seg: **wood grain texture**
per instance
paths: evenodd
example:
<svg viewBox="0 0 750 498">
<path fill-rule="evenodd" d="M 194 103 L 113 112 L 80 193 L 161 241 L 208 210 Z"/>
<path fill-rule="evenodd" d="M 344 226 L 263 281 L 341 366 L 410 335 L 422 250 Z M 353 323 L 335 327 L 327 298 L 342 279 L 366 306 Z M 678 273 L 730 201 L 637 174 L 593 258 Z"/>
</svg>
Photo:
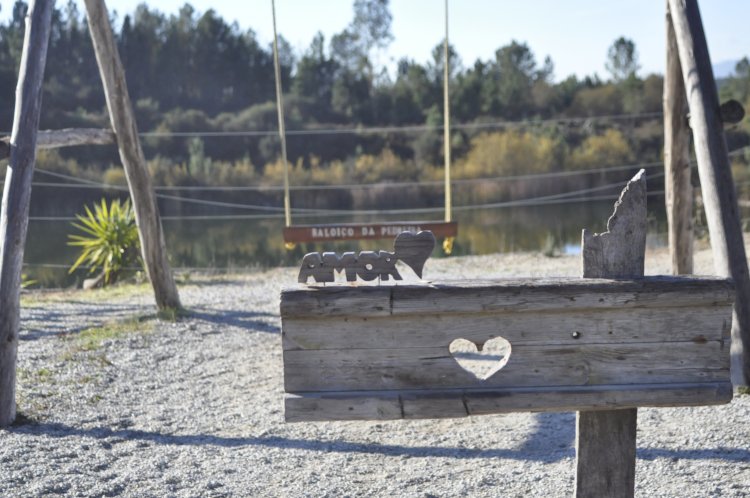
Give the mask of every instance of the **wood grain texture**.
<svg viewBox="0 0 750 498">
<path fill-rule="evenodd" d="M 714 382 L 729 380 L 728 344 L 721 341 L 691 342 L 652 344 L 533 345 L 512 345 L 512 352 L 506 366 L 486 380 L 480 381 L 460 367 L 445 346 L 419 348 L 308 350 L 289 350 L 284 352 L 285 390 L 292 393 L 324 391 L 444 388 L 509 387 L 532 387 Z"/>
<path fill-rule="evenodd" d="M 576 465 L 575 496 L 579 498 L 630 498 L 634 497 L 637 408 L 597 411 L 578 411 L 576 419 Z M 601 235 L 588 235 L 585 229 L 583 234 L 582 265 L 584 278 L 641 278 L 644 273 L 645 243 L 647 228 L 645 172 L 641 170 L 626 186 L 614 207 L 614 212 L 608 222 L 608 232 Z M 695 361 L 696 357 L 683 350 L 684 355 L 677 363 L 685 366 Z M 713 358 L 715 367 L 722 368 L 727 365 L 725 355 L 723 359 Z M 677 348 L 675 344 L 665 344 L 659 348 L 664 350 Z M 659 365 L 644 363 L 643 369 Z M 726 343 L 721 341 L 722 349 L 726 348 Z"/>
<path fill-rule="evenodd" d="M 320 318 L 332 316 L 356 316 L 361 317 L 399 315 L 417 315 L 424 316 L 447 313 L 522 312 L 538 312 L 550 310 L 580 311 L 585 309 L 690 307 L 714 302 L 721 305 L 734 300 L 733 283 L 727 279 L 712 277 L 682 277 L 660 276 L 644 278 L 615 280 L 568 278 L 437 281 L 428 284 L 410 285 L 349 286 L 339 285 L 320 287 L 295 286 L 284 289 L 281 294 L 280 312 L 282 318 Z"/>
<path fill-rule="evenodd" d="M 582 236 L 582 273 L 584 278 L 630 278 L 643 275 L 647 226 L 646 215 L 646 189 L 645 170 L 640 170 L 627 184 L 615 205 L 615 209 L 607 223 L 607 232 L 596 234 L 584 229 Z"/>
<path fill-rule="evenodd" d="M 579 411 L 576 418 L 577 430 L 576 446 L 577 466 L 575 489 L 577 498 L 599 498 L 604 496 L 615 498 L 630 498 L 634 497 L 635 481 L 637 415 L 637 408 L 599 411 Z"/>
<path fill-rule="evenodd" d="M 690 111 L 690 120 L 712 250 L 716 272 L 723 276 L 731 276 L 735 283 L 737 290 L 732 333 L 733 382 L 737 385 L 750 385 L 750 281 L 737 200 L 719 108 L 719 100 L 697 0 L 667 0 L 678 46 L 684 85 L 686 89 Z"/>
<path fill-rule="evenodd" d="M 690 131 L 687 118 L 688 110 L 687 99 L 683 81 L 677 43 L 668 7 L 667 5 L 666 24 L 666 66 L 664 80 L 663 108 L 664 112 L 664 145 L 665 191 L 668 227 L 668 237 L 672 274 L 693 274 L 693 188 L 691 183 L 690 150 Z"/>
<path fill-rule="evenodd" d="M 10 144 L 10 159 L 6 172 L 0 220 L 0 428 L 12 424 L 16 415 L 15 389 L 16 373 L 16 361 L 20 315 L 20 289 L 23 258 L 28 225 L 28 215 L 36 153 L 37 132 L 42 100 L 42 88 L 54 2 L 53 0 L 31 0 L 26 18 L 26 26 L 17 86 L 13 126 Z"/>
<path fill-rule="evenodd" d="M 103 85 L 112 128 L 116 136 L 120 157 L 124 167 L 134 209 L 140 237 L 142 255 L 147 272 L 154 291 L 157 307 L 163 310 L 181 308 L 179 297 L 169 265 L 159 211 L 150 177 L 146 165 L 139 138 L 124 72 L 110 24 L 104 0 L 85 0 L 89 29 Z"/>
<path fill-rule="evenodd" d="M 583 387 L 528 388 L 455 390 L 371 391 L 354 392 L 352 391 L 286 395 L 285 400 L 285 417 L 287 422 L 341 420 L 389 420 L 446 417 L 450 418 L 503 413 L 520 412 L 592 410 L 610 410 L 614 408 L 630 408 L 638 406 L 663 407 L 723 404 L 732 400 L 732 385 L 728 382 L 679 385 L 649 385 L 640 390 L 636 386 L 618 387 L 587 386 Z"/>
<path fill-rule="evenodd" d="M 613 308 L 600 310 L 583 309 L 574 311 L 548 312 L 434 314 L 421 317 L 408 316 L 376 317 L 337 316 L 322 320 L 284 318 L 282 340 L 284 350 L 327 350 L 447 347 L 453 340 L 460 337 L 480 345 L 493 337 L 502 336 L 515 346 L 528 345 L 572 345 L 683 342 L 729 341 L 731 326 L 731 302 L 722 305 L 664 308 L 646 308 L 638 310 Z"/>
<path fill-rule="evenodd" d="M 308 317 L 345 316 L 353 313 L 359 316 L 387 316 L 391 314 L 391 288 L 387 286 L 362 286 L 358 287 L 342 286 L 310 287 L 300 285 L 293 288 L 284 289 L 281 294 L 280 313 L 282 317 Z"/>
</svg>

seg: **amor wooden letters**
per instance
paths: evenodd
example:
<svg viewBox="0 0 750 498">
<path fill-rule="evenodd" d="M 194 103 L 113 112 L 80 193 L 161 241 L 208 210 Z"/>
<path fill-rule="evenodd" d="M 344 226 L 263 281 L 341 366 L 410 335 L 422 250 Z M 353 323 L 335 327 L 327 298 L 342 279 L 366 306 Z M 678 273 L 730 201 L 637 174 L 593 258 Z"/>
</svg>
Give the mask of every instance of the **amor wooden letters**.
<svg viewBox="0 0 750 498">
<path fill-rule="evenodd" d="M 334 282 L 337 273 L 344 273 L 347 281 L 352 282 L 358 277 L 365 281 L 372 281 L 379 278 L 388 281 L 391 277 L 395 280 L 403 280 L 396 267 L 396 263 L 399 259 L 409 266 L 421 278 L 424 265 L 435 247 L 435 237 L 430 231 L 422 231 L 417 233 L 403 232 L 396 237 L 393 252 L 383 251 L 363 251 L 358 254 L 351 252 L 346 252 L 340 255 L 334 252 L 314 253 L 308 253 L 303 258 L 298 279 L 299 283 L 307 283 L 311 276 L 318 283 Z"/>
</svg>

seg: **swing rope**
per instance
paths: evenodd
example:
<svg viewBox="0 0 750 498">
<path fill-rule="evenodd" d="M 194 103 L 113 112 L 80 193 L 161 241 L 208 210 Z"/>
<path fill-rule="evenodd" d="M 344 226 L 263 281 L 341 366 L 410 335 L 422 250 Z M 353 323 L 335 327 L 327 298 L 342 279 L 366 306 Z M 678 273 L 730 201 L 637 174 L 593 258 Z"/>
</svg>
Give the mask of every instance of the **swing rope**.
<svg viewBox="0 0 750 498">
<path fill-rule="evenodd" d="M 448 0 L 445 0 L 445 32 L 443 52 L 444 52 L 444 156 L 445 178 L 445 222 L 452 222 L 452 205 L 451 184 L 450 180 L 451 174 L 450 118 L 449 81 L 449 33 Z M 448 255 L 452 252 L 454 237 L 446 237 L 443 243 L 444 252 Z"/>
<path fill-rule="evenodd" d="M 278 39 L 276 25 L 275 4 L 275 0 L 271 0 L 273 24 L 273 48 L 275 79 L 275 84 L 277 104 L 280 143 L 283 168 L 285 226 L 291 226 L 291 211 L 290 200 L 289 175 L 287 157 L 286 137 L 284 119 L 284 113 L 281 83 L 280 67 L 278 49 Z M 293 248 L 294 244 L 286 243 L 287 249 Z"/>
<path fill-rule="evenodd" d="M 271 0 L 273 25 L 273 50 L 275 83 L 281 152 L 283 171 L 283 178 L 285 225 L 285 240 L 287 236 L 287 231 L 292 229 L 289 176 L 284 118 L 283 98 L 281 84 L 281 77 L 278 46 L 278 38 L 276 25 L 275 0 Z M 445 224 L 452 224 L 451 168 L 450 131 L 449 75 L 448 1 L 445 0 L 445 35 L 443 51 L 444 55 L 444 147 L 445 169 Z M 444 239 L 443 249 L 447 256 L 452 253 L 455 231 L 455 222 L 451 234 Z M 285 247 L 292 250 L 295 246 L 295 242 L 286 242 Z"/>
</svg>

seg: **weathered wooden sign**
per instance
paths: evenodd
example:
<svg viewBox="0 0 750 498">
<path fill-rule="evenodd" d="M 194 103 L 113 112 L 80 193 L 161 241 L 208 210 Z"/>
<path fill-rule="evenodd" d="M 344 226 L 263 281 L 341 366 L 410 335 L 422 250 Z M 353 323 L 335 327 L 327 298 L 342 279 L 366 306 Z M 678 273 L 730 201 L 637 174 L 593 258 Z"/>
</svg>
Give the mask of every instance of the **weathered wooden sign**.
<svg viewBox="0 0 750 498">
<path fill-rule="evenodd" d="M 298 278 L 298 282 L 306 284 L 311 276 L 315 282 L 334 282 L 337 273 L 345 273 L 346 281 L 355 281 L 358 275 L 362 280 L 371 281 L 379 278 L 387 281 L 391 277 L 395 280 L 403 280 L 396 267 L 396 262 L 400 260 L 410 267 L 421 278 L 424 265 L 434 249 L 436 241 L 434 235 L 428 231 L 421 231 L 417 233 L 402 232 L 394 239 L 394 251 L 363 251 L 358 254 L 354 252 L 346 252 L 340 255 L 334 252 L 314 253 L 308 253 L 303 258 Z"/>
<path fill-rule="evenodd" d="M 632 280 L 578 279 L 574 278 L 452 282 L 413 285 L 348 287 L 331 286 L 292 289 L 282 292 L 281 307 L 287 421 L 455 417 L 516 411 L 570 410 L 725 403 L 733 397 L 729 373 L 729 335 L 734 294 L 729 280 L 710 278 L 652 277 Z M 474 359 L 492 365 L 488 372 L 476 374 L 461 365 L 473 352 L 450 347 L 460 339 L 475 346 Z M 506 344 L 482 359 L 482 350 L 501 337 Z"/>
<path fill-rule="evenodd" d="M 516 411 L 581 411 L 581 421 L 593 410 L 605 410 L 611 420 L 637 406 L 677 406 L 725 403 L 733 398 L 729 372 L 730 332 L 734 291 L 731 281 L 720 278 L 642 277 L 646 227 L 646 182 L 641 171 L 625 188 L 603 234 L 583 234 L 583 278 L 535 279 L 439 282 L 414 285 L 300 287 L 282 291 L 281 307 L 286 417 L 287 421 L 456 417 Z M 324 255 L 310 256 L 310 274 L 300 272 L 301 282 L 311 275 L 330 280 L 334 271 L 349 268 L 337 257 L 325 268 Z M 390 260 L 366 270 L 393 276 Z M 394 253 L 384 253 L 386 258 L 401 257 L 406 262 L 417 253 L 400 256 L 398 237 Z M 603 438 L 601 431 L 593 431 L 579 441 Z M 404 240 L 414 243 L 421 236 L 408 233 Z M 373 275 L 355 267 L 355 273 L 369 278 Z"/>
</svg>

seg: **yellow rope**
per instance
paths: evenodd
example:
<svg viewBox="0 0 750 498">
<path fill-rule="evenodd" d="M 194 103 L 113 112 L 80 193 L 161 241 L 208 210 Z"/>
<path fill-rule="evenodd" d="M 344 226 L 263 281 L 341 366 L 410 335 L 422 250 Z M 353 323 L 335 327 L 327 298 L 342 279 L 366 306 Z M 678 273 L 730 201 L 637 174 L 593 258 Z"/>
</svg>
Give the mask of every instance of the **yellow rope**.
<svg viewBox="0 0 750 498">
<path fill-rule="evenodd" d="M 275 81 L 279 129 L 279 138 L 280 136 L 284 181 L 284 199 L 285 221 L 287 227 L 291 225 L 291 214 L 289 184 L 289 176 L 287 160 L 286 139 L 284 120 L 284 114 L 281 84 L 280 66 L 278 52 L 278 40 L 276 27 L 275 0 L 271 0 L 273 24 L 273 53 L 274 59 Z"/>
<path fill-rule="evenodd" d="M 450 131 L 450 111 L 449 88 L 449 33 L 448 0 L 445 0 L 445 26 L 444 51 L 444 144 L 445 178 L 445 221 L 449 223 L 452 219 L 451 173 L 451 154 Z M 444 240 L 443 248 L 446 255 L 451 255 L 454 237 L 449 237 Z"/>
<path fill-rule="evenodd" d="M 449 76 L 449 59 L 448 0 L 445 0 L 445 27 L 444 50 L 444 150 L 445 172 L 445 221 L 450 223 L 452 216 L 451 185 L 450 181 L 451 159 L 450 134 Z"/>
<path fill-rule="evenodd" d="M 451 255 L 453 248 L 454 240 L 455 238 L 451 236 L 452 237 L 446 237 L 443 242 L 443 250 L 446 255 Z"/>
</svg>

